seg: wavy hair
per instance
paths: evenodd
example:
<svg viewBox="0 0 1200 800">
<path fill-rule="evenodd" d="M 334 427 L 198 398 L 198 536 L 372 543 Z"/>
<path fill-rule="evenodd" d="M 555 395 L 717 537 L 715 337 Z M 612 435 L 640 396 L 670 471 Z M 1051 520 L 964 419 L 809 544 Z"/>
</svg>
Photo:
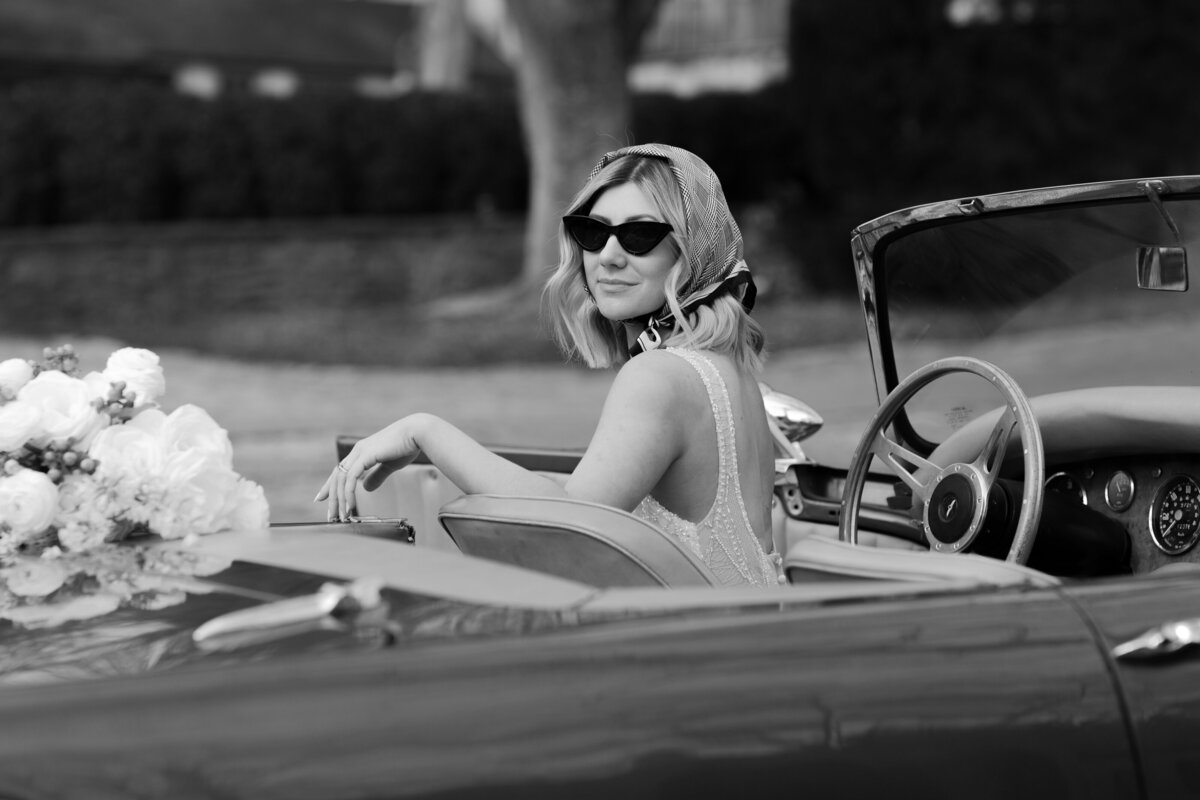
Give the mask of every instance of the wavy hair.
<svg viewBox="0 0 1200 800">
<path fill-rule="evenodd" d="M 625 155 L 610 162 L 592 176 L 569 204 L 567 214 L 587 215 L 600 195 L 611 187 L 628 183 L 640 188 L 674 230 L 667 239 L 679 256 L 665 278 L 665 303 L 675 315 L 676 326 L 664 336 L 663 346 L 673 346 L 727 353 L 735 362 L 756 372 L 762 368 L 764 337 L 761 327 L 747 313 L 738 298 L 727 293 L 685 315 L 681 308 L 681 292 L 706 265 L 697 263 L 689 247 L 689 222 L 678 181 L 666 160 L 655 156 Z M 618 365 L 630 359 L 624 323 L 604 318 L 588 293 L 583 270 L 583 251 L 560 223 L 558 232 L 560 259 L 543 292 L 543 303 L 557 344 L 569 358 L 577 358 L 594 368 Z"/>
</svg>

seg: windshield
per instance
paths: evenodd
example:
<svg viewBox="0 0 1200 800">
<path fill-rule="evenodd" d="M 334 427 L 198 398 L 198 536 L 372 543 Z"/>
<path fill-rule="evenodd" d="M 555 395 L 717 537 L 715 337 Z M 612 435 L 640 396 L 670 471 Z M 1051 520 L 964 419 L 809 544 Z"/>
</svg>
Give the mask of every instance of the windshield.
<svg viewBox="0 0 1200 800">
<path fill-rule="evenodd" d="M 876 254 L 877 275 L 881 276 L 880 302 L 885 309 L 899 379 L 931 361 L 953 355 L 970 355 L 992 362 L 1011 374 L 1029 396 L 1100 385 L 1194 385 L 1200 383 L 1198 289 L 1188 286 L 1188 269 L 1200 267 L 1200 199 L 1163 199 L 1161 207 L 1145 197 L 1097 205 L 1074 205 L 1002 215 L 966 217 L 911 231 L 882 244 Z M 928 442 L 939 442 L 961 425 L 999 404 L 999 394 L 976 377 L 961 374 L 936 381 L 911 400 L 907 412 L 914 431 Z"/>
</svg>

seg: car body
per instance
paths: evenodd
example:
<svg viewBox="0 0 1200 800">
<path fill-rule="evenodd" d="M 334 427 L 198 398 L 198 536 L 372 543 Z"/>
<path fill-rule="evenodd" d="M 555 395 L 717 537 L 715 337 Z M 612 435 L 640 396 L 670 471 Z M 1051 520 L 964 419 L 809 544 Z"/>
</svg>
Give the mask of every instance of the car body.
<svg viewBox="0 0 1200 800">
<path fill-rule="evenodd" d="M 134 607 L 50 628 L 6 628 L 0 666 L 0 783 L 5 797 L 704 797 L 783 791 L 811 796 L 1169 798 L 1194 795 L 1200 664 L 1191 648 L 1200 635 L 1200 500 L 1190 487 L 1200 473 L 1199 310 L 1186 263 L 1200 248 L 1200 177 L 1098 183 L 960 199 L 898 211 L 856 228 L 851 246 L 881 408 L 929 362 L 976 368 L 976 357 L 1004 372 L 936 374 L 888 419 L 886 441 L 917 470 L 902 476 L 869 459 L 846 468 L 817 464 L 797 448 L 780 459 L 779 516 L 789 536 L 788 585 L 766 590 L 706 587 L 666 544 L 623 572 L 600 563 L 650 536 L 621 512 L 524 498 L 461 498 L 429 464 L 408 468 L 376 511 L 409 519 L 229 532 L 144 547 L 196 549 L 231 565 L 207 577 L 179 577 L 188 600 L 169 607 Z M 919 474 L 924 463 L 972 467 L 980 446 L 996 457 L 982 468 L 987 489 L 1038 502 L 1031 549 L 1006 562 L 1016 512 L 972 530 L 962 552 L 929 552 L 931 518 L 954 504 L 912 502 L 935 483 Z M 996 449 L 997 374 L 1013 378 L 1037 422 L 1001 415 L 1026 435 Z M 568 473 L 578 454 L 513 449 L 506 456 L 546 473 Z M 1044 455 L 1033 490 L 1025 479 L 1035 433 Z M 865 436 L 858 462 L 877 439 Z"/>
</svg>

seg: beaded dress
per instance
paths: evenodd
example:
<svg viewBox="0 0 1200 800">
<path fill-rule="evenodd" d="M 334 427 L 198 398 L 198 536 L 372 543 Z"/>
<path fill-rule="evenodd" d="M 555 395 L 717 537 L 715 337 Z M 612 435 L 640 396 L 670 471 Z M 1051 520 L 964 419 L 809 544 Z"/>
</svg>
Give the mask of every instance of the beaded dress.
<svg viewBox="0 0 1200 800">
<path fill-rule="evenodd" d="M 751 525 L 740 488 L 735 431 L 730 400 L 724 380 L 711 360 L 696 351 L 674 348 L 665 348 L 688 362 L 700 375 L 712 405 L 719 453 L 719 474 L 714 502 L 707 514 L 698 523 L 685 520 L 664 507 L 652 496 L 646 496 L 633 513 L 681 542 L 703 561 L 724 585 L 770 586 L 778 583 L 781 559 L 776 553 L 766 554 Z"/>
</svg>

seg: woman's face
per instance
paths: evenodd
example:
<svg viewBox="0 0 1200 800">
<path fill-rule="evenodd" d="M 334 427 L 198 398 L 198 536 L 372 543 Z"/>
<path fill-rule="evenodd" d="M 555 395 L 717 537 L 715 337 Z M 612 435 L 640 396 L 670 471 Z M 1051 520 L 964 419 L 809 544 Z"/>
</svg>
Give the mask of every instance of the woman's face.
<svg viewBox="0 0 1200 800">
<path fill-rule="evenodd" d="M 615 235 L 610 235 L 602 248 L 595 252 L 583 251 L 583 265 L 587 284 L 601 314 L 609 320 L 620 321 L 648 315 L 660 309 L 666 301 L 665 282 L 668 273 L 679 257 L 678 249 L 669 236 L 650 251 L 640 256 L 631 255 L 622 248 Z M 593 218 L 612 226 L 632 221 L 665 221 L 655 206 L 639 187 L 630 182 L 606 188 L 596 199 L 589 214 Z"/>
</svg>

